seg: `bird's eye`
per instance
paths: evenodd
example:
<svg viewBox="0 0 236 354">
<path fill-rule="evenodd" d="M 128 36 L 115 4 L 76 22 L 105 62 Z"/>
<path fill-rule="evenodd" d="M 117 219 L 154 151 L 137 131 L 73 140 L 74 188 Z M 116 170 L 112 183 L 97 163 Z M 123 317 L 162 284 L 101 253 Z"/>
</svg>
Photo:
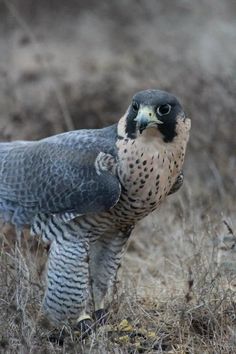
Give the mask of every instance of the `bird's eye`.
<svg viewBox="0 0 236 354">
<path fill-rule="evenodd" d="M 169 114 L 171 110 L 171 105 L 167 104 L 163 105 L 162 105 L 157 108 L 157 114 L 161 116 Z"/>
<path fill-rule="evenodd" d="M 139 104 L 135 101 L 132 102 L 132 107 L 135 112 L 137 112 L 139 109 Z"/>
</svg>

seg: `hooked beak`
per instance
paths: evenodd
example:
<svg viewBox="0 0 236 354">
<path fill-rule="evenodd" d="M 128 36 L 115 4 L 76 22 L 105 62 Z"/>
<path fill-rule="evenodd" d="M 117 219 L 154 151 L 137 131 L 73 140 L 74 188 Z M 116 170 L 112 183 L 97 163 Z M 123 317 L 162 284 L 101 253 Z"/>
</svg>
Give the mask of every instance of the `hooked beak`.
<svg viewBox="0 0 236 354">
<path fill-rule="evenodd" d="M 158 119 L 153 109 L 153 107 L 149 106 L 141 106 L 135 119 L 133 119 L 137 122 L 137 126 L 139 130 L 140 134 L 148 127 L 154 127 L 158 125 L 159 124 L 163 124 L 163 122 Z"/>
</svg>

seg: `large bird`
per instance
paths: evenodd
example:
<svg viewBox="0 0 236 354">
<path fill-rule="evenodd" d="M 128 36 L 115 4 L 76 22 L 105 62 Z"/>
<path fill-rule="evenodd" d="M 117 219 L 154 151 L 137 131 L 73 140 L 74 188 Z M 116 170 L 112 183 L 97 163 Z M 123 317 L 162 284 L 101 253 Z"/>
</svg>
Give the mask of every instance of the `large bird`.
<svg viewBox="0 0 236 354">
<path fill-rule="evenodd" d="M 183 182 L 182 169 L 190 128 L 190 119 L 186 118 L 179 102 L 175 96 L 161 90 L 146 90 L 136 93 L 123 117 L 114 125 L 101 129 L 71 131 L 37 141 L 19 141 L 0 144 L 0 216 L 6 222 L 11 222 L 19 231 L 26 225 L 30 226 L 32 235 L 41 235 L 43 241 L 50 246 L 47 268 L 47 279 L 43 307 L 45 312 L 52 321 L 59 323 L 75 319 L 81 324 L 88 324 L 91 320 L 90 304 L 93 299 L 96 318 L 101 320 L 105 314 L 104 301 L 109 287 L 114 283 L 125 245 L 135 224 L 158 207 L 166 197 L 177 190 Z"/>
</svg>

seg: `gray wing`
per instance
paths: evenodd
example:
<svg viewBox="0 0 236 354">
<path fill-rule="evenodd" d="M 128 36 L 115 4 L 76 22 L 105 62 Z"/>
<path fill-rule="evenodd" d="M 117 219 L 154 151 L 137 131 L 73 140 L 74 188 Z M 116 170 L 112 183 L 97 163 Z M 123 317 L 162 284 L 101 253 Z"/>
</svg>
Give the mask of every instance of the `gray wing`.
<svg viewBox="0 0 236 354">
<path fill-rule="evenodd" d="M 115 157 L 114 127 L 109 138 L 109 128 L 106 134 L 92 130 L 92 131 L 73 134 L 69 133 L 35 142 L 27 142 L 5 143 L 0 144 L 0 212 L 6 220 L 18 225 L 30 224 L 34 216 L 40 212 L 50 214 L 74 212 L 78 214 L 108 210 L 116 204 L 120 195 L 120 185 L 118 179 L 108 171 L 102 171 L 99 175 L 95 168 L 94 164 L 99 152 L 112 153 Z"/>
</svg>

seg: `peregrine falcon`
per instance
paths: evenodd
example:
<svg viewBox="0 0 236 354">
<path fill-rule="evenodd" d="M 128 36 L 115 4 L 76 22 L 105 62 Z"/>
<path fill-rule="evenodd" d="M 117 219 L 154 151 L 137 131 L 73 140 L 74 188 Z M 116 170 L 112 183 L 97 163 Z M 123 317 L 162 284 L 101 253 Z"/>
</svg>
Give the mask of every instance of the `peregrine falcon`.
<svg viewBox="0 0 236 354">
<path fill-rule="evenodd" d="M 47 265 L 46 288 L 43 303 L 43 310 L 52 321 L 59 324 L 69 321 L 80 323 L 90 323 L 92 316 L 91 303 L 92 301 L 95 320 L 101 320 L 105 314 L 105 297 L 109 288 L 113 286 L 125 246 L 135 224 L 161 205 L 165 198 L 176 191 L 183 183 L 182 168 L 191 125 L 176 97 L 166 92 L 158 90 L 145 90 L 135 94 L 125 114 L 116 124 L 101 129 L 81 130 L 67 132 L 37 141 L 19 141 L 0 144 L 0 215 L 3 220 L 12 224 L 20 231 L 26 225 L 30 226 L 32 235 L 40 235 L 45 243 L 50 247 Z"/>
</svg>

